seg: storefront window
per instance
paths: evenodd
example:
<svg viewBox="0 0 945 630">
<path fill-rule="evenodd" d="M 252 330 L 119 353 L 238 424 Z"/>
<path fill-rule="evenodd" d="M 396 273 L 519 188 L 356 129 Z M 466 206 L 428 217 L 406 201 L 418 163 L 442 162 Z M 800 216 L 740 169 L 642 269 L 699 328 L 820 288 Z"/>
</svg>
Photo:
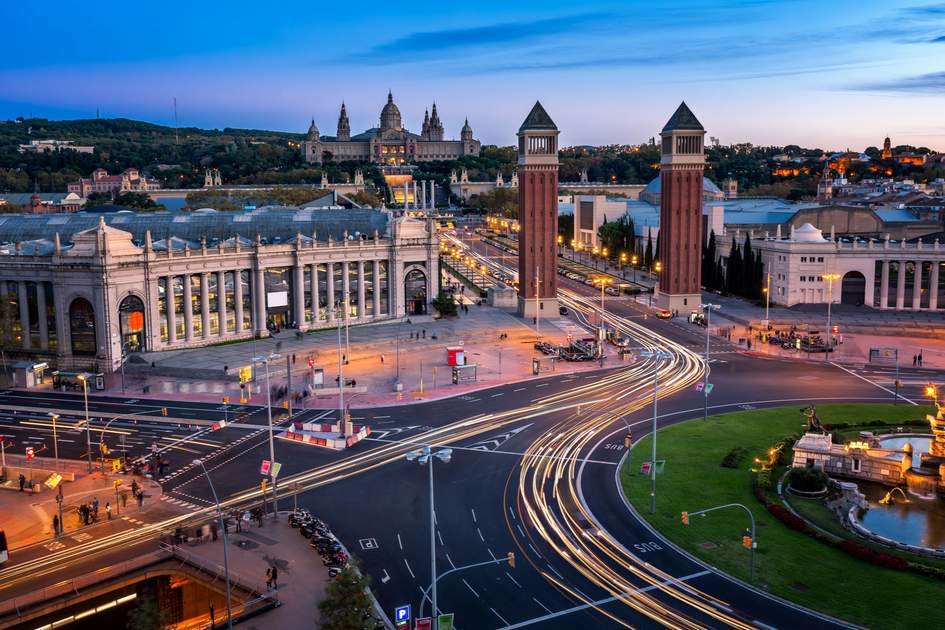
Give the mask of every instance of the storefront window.
<svg viewBox="0 0 945 630">
<path fill-rule="evenodd" d="M 161 277 L 158 281 L 158 295 L 159 317 L 160 338 L 163 343 L 169 341 L 167 300 L 167 278 Z"/>
<path fill-rule="evenodd" d="M 128 296 L 121 303 L 119 307 L 119 323 L 123 349 L 126 353 L 139 352 L 144 349 L 144 333 L 145 329 L 144 312 L 144 306 L 142 300 L 135 296 Z"/>
<path fill-rule="evenodd" d="M 202 326 L 201 309 L 201 294 L 200 277 L 197 273 L 189 276 L 191 292 L 191 304 L 187 307 L 191 309 L 192 319 L 192 325 L 193 335 L 196 337 L 202 336 L 203 332 Z"/>
<path fill-rule="evenodd" d="M 234 272 L 224 272 L 226 319 L 226 332 L 235 332 L 236 328 L 235 295 Z"/>
<path fill-rule="evenodd" d="M 76 298 L 71 304 L 69 310 L 69 318 L 72 355 L 95 355 L 96 351 L 95 316 L 91 304 L 85 298 Z"/>
</svg>

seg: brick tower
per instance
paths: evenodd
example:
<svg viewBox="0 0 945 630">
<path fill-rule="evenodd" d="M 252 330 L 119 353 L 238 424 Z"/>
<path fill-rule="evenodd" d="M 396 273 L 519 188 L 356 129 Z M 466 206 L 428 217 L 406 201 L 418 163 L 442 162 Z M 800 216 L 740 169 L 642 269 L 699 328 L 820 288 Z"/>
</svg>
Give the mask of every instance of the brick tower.
<svg viewBox="0 0 945 630">
<path fill-rule="evenodd" d="M 658 258 L 662 266 L 657 287 L 657 303 L 662 308 L 686 314 L 700 305 L 702 211 L 703 207 L 704 136 L 705 130 L 683 101 L 661 132 L 661 170 L 660 177 L 661 195 L 659 247 Z"/>
<path fill-rule="evenodd" d="M 558 312 L 556 295 L 557 261 L 557 214 L 558 174 L 559 167 L 557 143 L 559 132 L 555 124 L 540 103 L 536 103 L 518 131 L 519 149 L 518 153 L 519 219 L 520 224 L 518 310 L 519 315 L 527 318 L 556 316 Z"/>
</svg>

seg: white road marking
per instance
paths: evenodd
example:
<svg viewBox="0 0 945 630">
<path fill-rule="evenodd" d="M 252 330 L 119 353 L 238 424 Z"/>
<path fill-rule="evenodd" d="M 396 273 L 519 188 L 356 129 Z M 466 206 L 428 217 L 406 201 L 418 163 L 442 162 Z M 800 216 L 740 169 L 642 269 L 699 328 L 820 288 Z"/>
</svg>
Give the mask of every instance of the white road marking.
<svg viewBox="0 0 945 630">
<path fill-rule="evenodd" d="M 482 533 L 480 529 L 477 526 L 477 532 L 482 542 L 484 542 L 484 538 Z"/>
<path fill-rule="evenodd" d="M 439 539 L 441 546 L 445 546 L 445 544 L 442 537 L 441 532 L 440 530 L 437 530 L 437 535 Z"/>
<path fill-rule="evenodd" d="M 478 593 L 474 590 L 465 578 L 462 581 L 473 594 L 478 598 L 480 597 Z"/>
<path fill-rule="evenodd" d="M 497 393 L 490 396 L 491 397 L 493 398 L 498 397 L 504 395 L 504 391 L 503 393 Z"/>
<path fill-rule="evenodd" d="M 513 389 L 513 392 L 518 392 L 523 391 L 527 388 L 516 388 L 518 389 Z"/>
<path fill-rule="evenodd" d="M 546 606 L 541 602 L 534 597 L 531 599 L 540 606 L 548 612 L 548 613 L 552 613 L 551 609 Z"/>
<path fill-rule="evenodd" d="M 445 554 L 447 559 L 451 566 L 451 567 L 455 569 L 456 567 L 448 553 L 446 554 Z"/>
<path fill-rule="evenodd" d="M 549 563 L 547 563 L 547 565 L 560 579 L 564 580 L 564 576 Z"/>
<path fill-rule="evenodd" d="M 528 542 L 529 546 L 535 554 L 537 556 L 538 556 L 540 559 L 541 555 L 535 547 L 530 543 L 529 544 Z"/>
<path fill-rule="evenodd" d="M 548 383 L 547 383 L 536 384 L 536 388 L 542 387 L 546 387 L 550 384 Z"/>
<path fill-rule="evenodd" d="M 471 508 L 472 520 L 473 518 L 474 523 L 477 523 L 477 520 L 475 510 Z"/>
<path fill-rule="evenodd" d="M 406 567 L 412 578 L 416 579 L 416 577 L 409 564 L 407 560 L 405 559 L 404 558 L 404 562 L 406 566 Z"/>
<path fill-rule="evenodd" d="M 830 364 L 864 381 L 875 386 L 884 391 L 898 397 L 903 400 L 908 402 L 914 406 L 918 406 L 918 404 L 910 399 L 903 396 L 875 382 L 868 379 L 867 378 L 852 371 L 843 366 L 833 362 L 830 362 Z"/>
<path fill-rule="evenodd" d="M 397 539 L 400 550 L 403 550 L 403 546 L 400 534 L 398 532 L 397 535 Z"/>
<path fill-rule="evenodd" d="M 382 584 L 386 584 L 391 579 L 388 573 L 385 568 L 381 581 Z"/>
<path fill-rule="evenodd" d="M 522 587 L 515 579 L 511 574 L 506 571 L 505 573 L 508 578 L 519 588 L 523 588 Z"/>
<path fill-rule="evenodd" d="M 503 623 L 508 624 L 508 621 L 501 616 L 495 609 L 490 607 L 490 609 Z"/>
</svg>

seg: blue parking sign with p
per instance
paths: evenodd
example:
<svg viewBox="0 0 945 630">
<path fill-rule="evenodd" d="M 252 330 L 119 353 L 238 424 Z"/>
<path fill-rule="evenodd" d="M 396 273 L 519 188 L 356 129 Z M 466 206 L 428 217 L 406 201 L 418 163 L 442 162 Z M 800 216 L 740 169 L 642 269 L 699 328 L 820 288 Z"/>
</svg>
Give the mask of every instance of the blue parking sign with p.
<svg viewBox="0 0 945 630">
<path fill-rule="evenodd" d="M 406 605 L 395 607 L 394 623 L 399 627 L 408 625 L 410 620 L 410 604 Z"/>
</svg>

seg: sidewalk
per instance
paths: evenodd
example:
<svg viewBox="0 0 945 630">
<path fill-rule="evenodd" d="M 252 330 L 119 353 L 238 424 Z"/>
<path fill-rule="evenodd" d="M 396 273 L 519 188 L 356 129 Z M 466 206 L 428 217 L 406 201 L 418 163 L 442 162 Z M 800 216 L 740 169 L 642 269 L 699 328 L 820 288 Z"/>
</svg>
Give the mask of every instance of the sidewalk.
<svg viewBox="0 0 945 630">
<path fill-rule="evenodd" d="M 461 394 L 501 384 L 533 378 L 532 358 L 541 359 L 541 376 L 587 371 L 601 367 L 598 362 L 555 362 L 533 349 L 536 336 L 535 324 L 496 307 L 469 305 L 468 313 L 436 320 L 429 316 L 403 321 L 349 327 L 347 352 L 344 348 L 345 330 L 341 331 L 343 353 L 349 359 L 343 370 L 346 381 L 354 381 L 357 388 L 346 396 L 354 407 L 394 404 Z M 252 364 L 254 342 L 250 342 L 142 355 L 148 364 L 137 374 L 124 376 L 127 396 L 218 402 L 227 394 L 232 404 L 239 403 L 240 387 L 233 377 L 239 367 Z M 311 384 L 312 371 L 307 362 L 310 357 L 323 372 L 322 396 L 318 392 L 302 400 L 304 408 L 329 408 L 337 405 L 338 335 L 336 328 L 306 334 L 299 340 L 292 331 L 255 342 L 255 356 L 276 352 L 282 355 L 270 368 L 270 384 L 275 388 L 286 384 L 287 364 L 292 373 L 293 392 Z M 542 340 L 565 344 L 568 335 L 577 340 L 594 335 L 570 318 L 558 315 L 539 321 Z M 447 360 L 447 346 L 464 346 L 467 364 L 477 364 L 477 381 L 467 385 L 452 385 L 452 371 Z M 259 363 L 251 404 L 259 404 L 265 401 L 265 367 Z M 121 394 L 120 374 L 111 374 L 101 395 Z M 161 376 L 161 370 L 172 373 L 189 369 L 194 377 Z M 604 366 L 612 365 L 619 359 L 608 345 Z M 395 385 L 402 384 L 402 395 L 398 398 Z M 228 366 L 229 377 L 225 376 L 222 367 Z"/>
<path fill-rule="evenodd" d="M 86 473 L 83 468 L 74 481 L 62 481 L 63 497 L 62 512 L 64 523 L 63 536 L 70 536 L 78 533 L 92 531 L 108 523 L 105 507 L 107 501 L 111 503 L 113 521 L 120 520 L 122 516 L 131 516 L 137 519 L 140 515 L 161 507 L 162 490 L 159 484 L 146 478 L 120 474 Z M 54 538 L 52 518 L 58 512 L 57 491 L 44 485 L 38 494 L 14 491 L 0 491 L 0 529 L 5 531 L 9 547 L 16 549 Z M 88 526 L 80 526 L 77 508 L 82 503 L 90 503 L 95 496 L 99 501 L 98 523 Z M 144 505 L 140 509 L 131 494 L 131 480 L 135 479 L 145 494 Z M 121 480 L 120 492 L 127 492 L 127 504 L 123 508 L 120 504 L 120 498 L 116 500 L 114 480 Z M 71 469 L 75 469 L 74 462 L 69 462 Z"/>
<path fill-rule="evenodd" d="M 329 578 L 320 556 L 297 531 L 287 524 L 285 514 L 280 514 L 280 522 L 274 523 L 267 518 L 262 528 L 246 524 L 239 534 L 230 526 L 229 533 L 228 561 L 230 573 L 261 585 L 266 582 L 266 569 L 275 566 L 278 570 L 278 582 L 275 594 L 281 604 L 249 623 L 254 627 L 265 627 L 289 630 L 312 628 L 319 616 L 318 605 L 322 600 Z M 184 552 L 219 565 L 223 564 L 223 535 L 216 541 L 181 547 Z M 218 620 L 222 618 L 218 611 Z"/>
</svg>

